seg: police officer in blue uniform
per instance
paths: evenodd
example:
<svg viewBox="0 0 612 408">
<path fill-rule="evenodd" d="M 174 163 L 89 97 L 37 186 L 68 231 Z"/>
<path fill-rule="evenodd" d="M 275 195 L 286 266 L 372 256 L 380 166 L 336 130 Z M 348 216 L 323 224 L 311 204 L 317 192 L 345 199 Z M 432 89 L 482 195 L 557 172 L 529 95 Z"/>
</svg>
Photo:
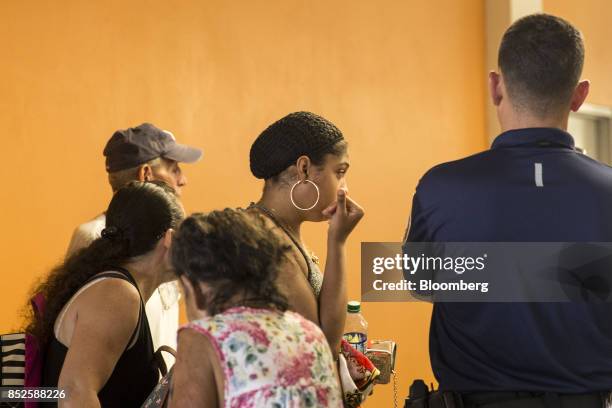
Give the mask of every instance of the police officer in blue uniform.
<svg viewBox="0 0 612 408">
<path fill-rule="evenodd" d="M 413 201 L 411 220 L 405 243 L 417 242 L 612 242 L 612 168 L 589 158 L 575 149 L 573 137 L 566 131 L 570 111 L 577 111 L 588 94 L 589 81 L 580 81 L 584 58 L 582 35 L 567 21 L 543 13 L 518 19 L 504 34 L 498 54 L 499 72 L 489 73 L 489 88 L 502 130 L 489 150 L 463 159 L 439 165 L 428 171 L 419 182 Z M 612 385 L 612 304 L 562 303 L 434 303 L 430 332 L 430 355 L 432 367 L 441 390 L 456 392 L 465 407 L 498 408 L 525 407 L 603 407 Z"/>
</svg>

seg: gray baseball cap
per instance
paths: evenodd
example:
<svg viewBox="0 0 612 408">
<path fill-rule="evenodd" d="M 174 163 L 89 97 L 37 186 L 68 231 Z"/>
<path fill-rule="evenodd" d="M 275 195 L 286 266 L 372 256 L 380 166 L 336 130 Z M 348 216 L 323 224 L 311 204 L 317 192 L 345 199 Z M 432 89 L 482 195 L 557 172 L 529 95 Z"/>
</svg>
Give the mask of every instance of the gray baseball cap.
<svg viewBox="0 0 612 408">
<path fill-rule="evenodd" d="M 103 153 L 106 158 L 106 171 L 110 173 L 135 167 L 159 157 L 186 163 L 192 163 L 198 161 L 202 155 L 202 150 L 177 143 L 175 138 L 171 132 L 160 129 L 149 123 L 144 123 L 136 127 L 116 131 L 105 146 Z"/>
</svg>

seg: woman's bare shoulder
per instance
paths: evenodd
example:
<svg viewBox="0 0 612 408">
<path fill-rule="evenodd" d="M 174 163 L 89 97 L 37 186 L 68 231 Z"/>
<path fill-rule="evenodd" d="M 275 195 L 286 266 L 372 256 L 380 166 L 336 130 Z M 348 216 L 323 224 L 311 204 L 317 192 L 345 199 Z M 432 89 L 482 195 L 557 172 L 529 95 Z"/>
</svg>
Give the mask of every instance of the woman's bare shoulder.
<svg viewBox="0 0 612 408">
<path fill-rule="evenodd" d="M 209 338 L 202 333 L 187 326 L 179 331 L 178 338 L 178 350 L 173 381 L 172 397 L 170 407 L 186 406 L 187 403 L 202 406 L 208 406 L 212 407 L 219 406 L 219 394 L 223 389 L 223 375 L 220 361 L 217 355 L 216 349 Z"/>
<path fill-rule="evenodd" d="M 247 209 L 247 211 L 255 217 L 260 217 L 264 223 L 264 227 L 274 234 L 276 238 L 280 241 L 280 244 L 290 248 L 285 255 L 287 259 L 283 266 L 284 267 L 289 267 L 291 271 L 295 271 L 297 267 L 304 276 L 308 276 L 308 266 L 302 254 L 296 246 L 296 244 L 291 240 L 286 232 L 276 224 L 273 220 L 266 216 L 261 214 L 260 210 L 254 209 Z"/>
</svg>

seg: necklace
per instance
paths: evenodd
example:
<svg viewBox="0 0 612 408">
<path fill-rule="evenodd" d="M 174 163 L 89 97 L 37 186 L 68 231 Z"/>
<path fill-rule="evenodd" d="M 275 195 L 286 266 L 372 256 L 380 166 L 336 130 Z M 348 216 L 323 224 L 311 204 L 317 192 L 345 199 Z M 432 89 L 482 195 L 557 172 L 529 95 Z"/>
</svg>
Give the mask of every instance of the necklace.
<svg viewBox="0 0 612 408">
<path fill-rule="evenodd" d="M 319 258 L 312 252 L 308 255 L 296 236 L 295 232 L 288 226 L 283 223 L 273 212 L 273 211 L 262 205 L 257 203 L 251 202 L 248 208 L 256 208 L 273 221 L 273 223 L 285 232 L 298 249 L 302 255 L 306 260 L 310 259 L 315 265 L 319 265 Z M 309 262 L 307 262 L 309 277 L 311 274 L 311 270 Z"/>
</svg>

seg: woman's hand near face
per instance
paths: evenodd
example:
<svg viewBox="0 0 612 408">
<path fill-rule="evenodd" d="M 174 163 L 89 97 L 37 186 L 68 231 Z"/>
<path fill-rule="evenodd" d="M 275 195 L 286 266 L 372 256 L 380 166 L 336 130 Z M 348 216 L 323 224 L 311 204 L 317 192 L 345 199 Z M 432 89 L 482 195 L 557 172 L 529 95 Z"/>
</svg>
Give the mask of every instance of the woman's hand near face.
<svg viewBox="0 0 612 408">
<path fill-rule="evenodd" d="M 186 276 L 181 276 L 179 279 L 180 285 L 183 292 L 183 296 L 185 304 L 185 308 L 186 314 L 188 321 L 192 321 L 207 317 L 207 313 L 199 309 L 197 303 L 195 292 L 195 288 Z"/>
<path fill-rule="evenodd" d="M 337 193 L 337 201 L 328 207 L 323 211 L 323 215 L 329 219 L 328 239 L 333 242 L 344 243 L 355 227 L 364 215 L 364 211 L 357 203 L 347 196 L 345 190 L 339 189 Z"/>
<path fill-rule="evenodd" d="M 332 354 L 336 357 L 340 349 L 340 344 L 345 325 L 347 296 L 346 280 L 345 241 L 355 227 L 364 215 L 363 209 L 356 203 L 348 197 L 345 190 L 341 189 L 337 193 L 337 201 L 323 211 L 323 215 L 329 218 L 329 224 L 327 250 L 327 256 L 324 277 L 319 302 L 319 317 L 322 329 L 331 347 Z"/>
</svg>

